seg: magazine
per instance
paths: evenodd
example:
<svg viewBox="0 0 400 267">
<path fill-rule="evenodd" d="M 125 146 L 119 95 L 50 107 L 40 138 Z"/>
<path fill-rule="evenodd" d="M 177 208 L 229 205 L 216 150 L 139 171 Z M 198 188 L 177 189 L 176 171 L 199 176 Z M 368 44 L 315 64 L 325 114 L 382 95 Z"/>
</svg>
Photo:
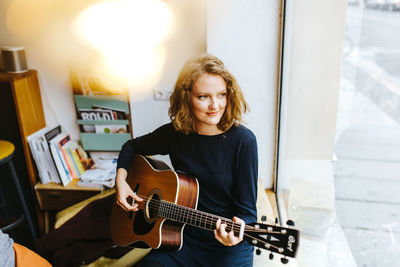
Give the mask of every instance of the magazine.
<svg viewBox="0 0 400 267">
<path fill-rule="evenodd" d="M 45 135 L 50 130 L 46 127 L 42 129 L 27 137 L 27 140 L 35 163 L 38 171 L 38 175 L 42 184 L 45 184 L 50 182 L 61 183 L 59 175 L 53 160 L 51 154 Z"/>
</svg>

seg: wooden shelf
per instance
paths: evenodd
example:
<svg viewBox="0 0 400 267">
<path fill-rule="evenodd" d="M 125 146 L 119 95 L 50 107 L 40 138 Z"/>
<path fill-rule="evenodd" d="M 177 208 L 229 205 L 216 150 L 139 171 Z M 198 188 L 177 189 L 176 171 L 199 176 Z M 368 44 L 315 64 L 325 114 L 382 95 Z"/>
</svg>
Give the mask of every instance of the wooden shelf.
<svg viewBox="0 0 400 267">
<path fill-rule="evenodd" d="M 39 183 L 35 185 L 35 190 L 45 190 L 54 189 L 61 190 L 65 190 L 70 191 L 68 190 L 93 191 L 101 191 L 103 190 L 99 188 L 87 187 L 78 186 L 78 183 L 79 179 L 73 179 L 68 185 L 64 186 L 61 184 L 54 183 L 52 182 L 45 184 Z"/>
</svg>

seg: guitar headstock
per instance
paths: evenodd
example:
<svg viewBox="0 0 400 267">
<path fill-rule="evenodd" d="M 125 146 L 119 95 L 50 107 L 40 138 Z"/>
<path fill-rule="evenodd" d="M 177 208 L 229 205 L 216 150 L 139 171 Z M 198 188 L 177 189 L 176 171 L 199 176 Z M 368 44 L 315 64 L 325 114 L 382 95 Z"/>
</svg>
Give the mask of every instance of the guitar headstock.
<svg viewBox="0 0 400 267">
<path fill-rule="evenodd" d="M 259 248 L 268 250 L 275 253 L 294 258 L 296 255 L 299 242 L 299 231 L 291 227 L 294 226 L 293 221 L 287 221 L 288 227 L 282 227 L 277 225 L 273 225 L 262 223 L 252 223 L 247 225 L 243 239 L 252 245 Z M 281 259 L 282 263 L 288 263 L 286 257 Z M 258 255 L 262 252 L 258 249 L 256 250 Z M 270 255 L 270 259 L 274 258 L 272 252 Z"/>
</svg>

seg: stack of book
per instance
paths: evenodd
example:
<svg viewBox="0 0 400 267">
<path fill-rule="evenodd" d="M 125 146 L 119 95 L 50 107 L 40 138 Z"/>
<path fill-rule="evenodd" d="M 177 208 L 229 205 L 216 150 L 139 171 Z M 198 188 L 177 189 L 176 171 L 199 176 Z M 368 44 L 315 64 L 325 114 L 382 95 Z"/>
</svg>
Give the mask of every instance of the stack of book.
<svg viewBox="0 0 400 267">
<path fill-rule="evenodd" d="M 58 126 L 50 130 L 45 128 L 35 133 L 27 138 L 34 159 L 38 170 L 38 173 L 42 183 L 54 182 L 66 185 L 74 179 L 80 178 L 83 173 L 91 167 L 94 163 L 91 157 L 84 150 L 79 142 L 71 139 L 69 134 L 65 133 L 61 130 L 61 126 Z"/>
</svg>

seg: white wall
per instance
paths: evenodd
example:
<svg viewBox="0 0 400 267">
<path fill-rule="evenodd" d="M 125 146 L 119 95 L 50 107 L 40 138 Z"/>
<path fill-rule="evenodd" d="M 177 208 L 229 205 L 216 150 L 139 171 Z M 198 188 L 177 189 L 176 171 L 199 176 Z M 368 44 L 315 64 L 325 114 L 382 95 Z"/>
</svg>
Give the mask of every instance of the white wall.
<svg viewBox="0 0 400 267">
<path fill-rule="evenodd" d="M 64 34 L 59 30 L 66 29 L 64 24 L 61 26 L 70 14 L 67 12 L 63 14 L 56 2 L 49 11 L 49 9 L 44 10 L 40 2 L 26 1 L 25 2 L 8 0 L 2 0 L 0 3 L 0 46 L 12 45 L 25 47 L 28 66 L 29 68 L 38 70 L 43 105 L 47 125 L 51 127 L 60 124 L 70 133 L 73 138 L 79 138 L 78 129 L 76 123 L 74 106 L 71 87 L 69 77 L 67 51 L 62 49 L 66 47 L 61 43 L 67 43 L 70 36 L 68 33 Z M 11 32 L 7 21 L 14 13 L 21 9 L 19 23 L 14 28 L 14 32 Z M 60 17 L 60 21 L 51 20 L 56 16 Z M 48 15 L 52 12 L 52 16 Z"/>
<path fill-rule="evenodd" d="M 271 188 L 273 183 L 273 174 L 276 108 L 276 99 L 278 72 L 278 59 L 279 15 L 280 1 L 276 0 L 272 1 L 256 0 L 249 1 L 233 0 L 208 0 L 207 5 L 207 51 L 221 58 L 238 81 L 250 106 L 251 112 L 246 115 L 245 119 L 248 127 L 255 133 L 258 142 L 259 164 L 259 176 L 266 188 Z"/>
<path fill-rule="evenodd" d="M 169 121 L 168 114 L 169 101 L 158 101 L 153 99 L 153 90 L 159 90 L 166 94 L 171 91 L 183 63 L 189 58 L 207 51 L 221 58 L 238 80 L 249 103 L 251 111 L 245 118 L 247 125 L 257 136 L 259 145 L 260 175 L 266 187 L 272 187 L 276 91 L 279 8 L 279 1 L 254 0 L 250 2 L 237 0 L 233 1 L 223 0 L 214 1 L 198 0 L 167 0 L 163 1 L 172 9 L 175 17 L 175 29 L 166 41 L 167 59 L 160 80 L 151 88 L 146 88 L 148 93 L 139 95 L 132 93 L 131 100 L 133 131 L 134 136 L 142 135 Z M 51 127 L 60 124 L 75 138 L 79 138 L 68 66 L 70 61 L 69 56 L 79 55 L 81 47 L 74 43 L 70 28 L 73 19 L 87 4 L 99 2 L 98 0 L 81 1 L 77 0 L 66 1 L 34 0 L 2 0 L 0 4 L 0 46 L 8 45 L 25 46 L 29 68 L 39 70 L 42 98 L 47 125 Z M 20 13 L 24 16 L 20 20 L 25 23 L 19 27 L 28 30 L 19 34 L 10 31 L 6 23 L 9 7 L 16 2 L 25 4 L 14 10 L 29 10 Z"/>
<path fill-rule="evenodd" d="M 161 125 L 170 121 L 168 114 L 169 100 L 160 101 L 153 98 L 153 93 L 154 89 L 162 92 L 167 96 L 172 90 L 181 68 L 186 60 L 190 58 L 198 55 L 206 51 L 206 0 L 185 1 L 173 0 L 167 0 L 165 1 L 174 13 L 175 19 L 175 27 L 173 35 L 169 37 L 166 43 L 167 55 L 166 63 L 160 80 L 154 88 L 149 88 L 148 93 L 143 96 L 138 96 L 132 95 L 131 100 L 132 120 L 135 136 L 139 136 L 154 130 Z"/>
<path fill-rule="evenodd" d="M 85 52 L 84 48 L 79 46 L 73 39 L 70 26 L 74 18 L 80 11 L 91 3 L 101 2 L 97 0 L 84 1 L 74 0 L 64 2 L 60 1 L 34 0 L 1 0 L 0 5 L 0 46 L 11 45 L 25 47 L 28 65 L 29 68 L 38 70 L 46 123 L 50 127 L 61 124 L 73 138 L 79 138 L 79 132 L 76 122 L 76 117 L 70 80 L 69 63 L 75 61 L 74 56 Z M 131 99 L 133 130 L 135 136 L 149 132 L 161 124 L 169 121 L 167 113 L 169 102 L 165 101 L 154 101 L 153 96 L 153 89 L 161 90 L 166 92 L 171 90 L 181 67 L 186 59 L 206 51 L 206 17 L 205 0 L 182 1 L 178 0 L 166 0 L 165 2 L 173 11 L 175 18 L 175 26 L 171 36 L 167 40 L 165 44 L 167 51 L 167 58 L 161 79 L 151 88 L 144 88 L 149 92 L 138 97 L 133 93 Z M 7 22 L 10 14 L 16 14 L 21 15 L 17 20 L 19 24 L 11 30 Z M 137 88 L 131 87 L 132 93 Z"/>
</svg>

